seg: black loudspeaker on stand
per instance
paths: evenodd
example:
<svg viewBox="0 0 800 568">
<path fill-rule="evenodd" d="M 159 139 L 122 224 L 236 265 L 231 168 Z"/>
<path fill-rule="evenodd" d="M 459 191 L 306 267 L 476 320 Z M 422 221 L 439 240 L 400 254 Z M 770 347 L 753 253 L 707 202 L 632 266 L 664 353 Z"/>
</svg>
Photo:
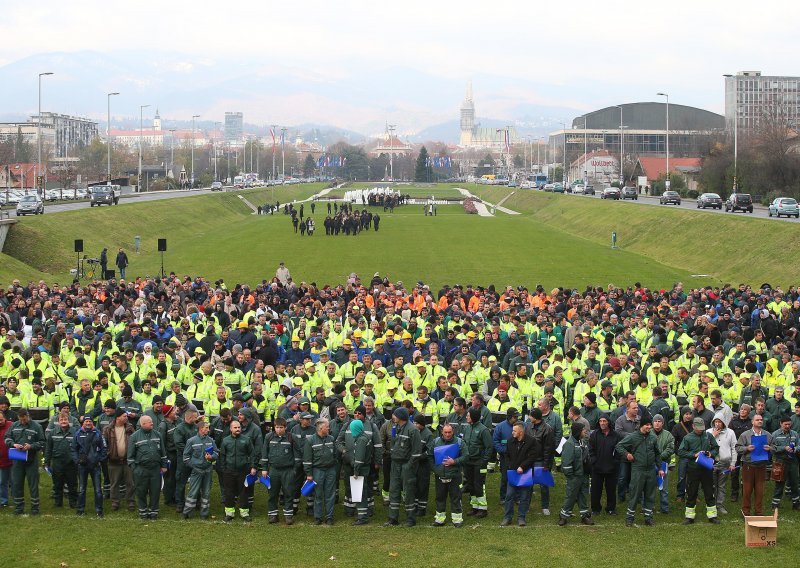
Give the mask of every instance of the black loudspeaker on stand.
<svg viewBox="0 0 800 568">
<path fill-rule="evenodd" d="M 164 238 L 158 238 L 158 250 L 161 256 L 161 279 L 165 279 L 164 262 L 164 254 L 167 250 L 167 240 Z"/>
<path fill-rule="evenodd" d="M 74 239 L 74 251 L 77 256 L 76 271 L 76 278 L 79 279 L 82 277 L 82 269 L 80 255 L 83 251 L 83 239 Z"/>
</svg>

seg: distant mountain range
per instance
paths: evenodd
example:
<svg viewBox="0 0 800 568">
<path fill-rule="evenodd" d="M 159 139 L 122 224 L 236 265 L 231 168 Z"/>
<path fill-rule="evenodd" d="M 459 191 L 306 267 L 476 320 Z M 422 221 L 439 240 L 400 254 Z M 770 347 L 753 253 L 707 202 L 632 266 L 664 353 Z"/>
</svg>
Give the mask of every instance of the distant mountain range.
<svg viewBox="0 0 800 568">
<path fill-rule="evenodd" d="M 243 111 L 246 129 L 267 136 L 270 123 L 290 125 L 287 137 L 299 134 L 306 140 L 327 144 L 342 139 L 353 143 L 383 134 L 387 123 L 396 124 L 399 137 L 412 141 L 435 140 L 457 143 L 459 136 L 459 108 L 464 97 L 466 78 L 462 81 L 431 75 L 409 68 L 353 68 L 326 75 L 244 56 L 235 62 L 210 60 L 186 54 L 126 50 L 109 52 L 89 51 L 38 54 L 0 67 L 0 119 L 7 121 L 24 120 L 37 111 L 37 73 L 51 70 L 55 75 L 42 79 L 42 110 L 90 117 L 105 125 L 107 92 L 121 92 L 111 100 L 112 125 L 138 128 L 140 105 L 150 104 L 144 111 L 145 124 L 151 124 L 156 108 L 160 111 L 164 128 L 190 128 L 192 114 L 199 114 L 198 128 L 213 128 L 215 122 L 224 122 L 225 111 Z M 491 127 L 514 125 L 521 135 L 543 136 L 584 110 L 536 103 L 534 95 L 544 89 L 536 82 L 476 73 L 473 79 L 476 111 L 481 117 L 481 125 Z"/>
</svg>

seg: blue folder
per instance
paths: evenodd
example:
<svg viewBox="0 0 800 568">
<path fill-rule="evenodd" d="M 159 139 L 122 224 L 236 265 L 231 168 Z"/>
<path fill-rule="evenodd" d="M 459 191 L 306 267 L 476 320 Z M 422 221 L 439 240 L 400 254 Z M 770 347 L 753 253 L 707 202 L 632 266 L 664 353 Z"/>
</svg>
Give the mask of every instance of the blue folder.
<svg viewBox="0 0 800 568">
<path fill-rule="evenodd" d="M 714 462 L 713 458 L 708 456 L 703 453 L 699 453 L 699 454 L 695 462 L 702 467 L 708 470 L 713 470 Z"/>
<path fill-rule="evenodd" d="M 656 466 L 657 484 L 658 490 L 662 490 L 664 486 L 664 482 L 666 481 L 666 475 L 663 477 L 657 474 L 660 470 L 665 472 L 665 474 L 668 473 L 668 466 L 667 462 L 661 462 L 660 466 Z"/>
<path fill-rule="evenodd" d="M 244 483 L 244 487 L 249 487 L 253 485 L 257 480 L 257 476 L 256 475 L 248 474 L 245 478 Z"/>
<path fill-rule="evenodd" d="M 460 452 L 459 444 L 447 444 L 449 445 L 440 446 L 433 448 L 434 461 L 436 465 L 441 465 L 446 458 L 458 459 Z"/>
<path fill-rule="evenodd" d="M 548 470 L 542 467 L 533 467 L 533 484 L 537 484 L 549 487 L 555 487 L 555 482 L 552 473 Z"/>
<path fill-rule="evenodd" d="M 13 447 L 8 449 L 8 456 L 10 460 L 15 461 L 27 461 L 28 457 L 28 451 L 23 450 L 19 450 Z"/>
<path fill-rule="evenodd" d="M 751 444 L 755 447 L 750 456 L 751 462 L 768 461 L 769 459 L 769 452 L 764 449 L 764 447 L 767 443 L 767 437 L 765 433 L 761 435 L 755 435 L 751 437 Z"/>
<path fill-rule="evenodd" d="M 307 480 L 304 484 L 301 489 L 301 495 L 307 497 L 314 492 L 316 486 L 316 482 L 312 480 Z"/>
<path fill-rule="evenodd" d="M 267 477 L 259 477 L 258 481 L 268 489 L 272 488 L 271 487 L 271 482 L 269 476 L 265 476 Z"/>
<path fill-rule="evenodd" d="M 531 487 L 534 483 L 532 469 L 529 469 L 520 474 L 515 470 L 507 470 L 507 478 L 510 485 L 514 487 Z"/>
<path fill-rule="evenodd" d="M 205 453 L 209 455 L 213 455 L 214 451 L 214 447 L 212 446 L 208 446 L 210 447 L 205 448 Z"/>
</svg>

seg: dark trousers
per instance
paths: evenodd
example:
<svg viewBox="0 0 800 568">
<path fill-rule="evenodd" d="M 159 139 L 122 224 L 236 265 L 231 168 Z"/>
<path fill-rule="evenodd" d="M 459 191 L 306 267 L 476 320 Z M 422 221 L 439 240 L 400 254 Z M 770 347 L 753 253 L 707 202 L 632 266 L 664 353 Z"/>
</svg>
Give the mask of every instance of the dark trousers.
<svg viewBox="0 0 800 568">
<path fill-rule="evenodd" d="M 416 523 L 416 501 L 415 497 L 416 481 L 416 466 L 409 462 L 399 463 L 393 460 L 392 464 L 391 481 L 389 491 L 390 504 L 389 505 L 389 519 L 395 521 L 399 520 L 399 514 L 401 502 L 404 502 L 407 521 L 412 523 Z"/>
<path fill-rule="evenodd" d="M 55 464 L 52 470 L 52 477 L 54 492 L 53 494 L 55 507 L 61 507 L 63 504 L 63 488 L 66 483 L 68 494 L 69 505 L 73 508 L 76 504 L 78 499 L 77 478 L 77 467 L 74 462 L 70 461 L 65 463 Z"/>
<path fill-rule="evenodd" d="M 383 474 L 383 482 L 382 489 L 385 496 L 387 496 L 390 488 L 391 472 L 391 457 L 387 455 L 383 457 L 383 462 L 382 466 Z"/>
<path fill-rule="evenodd" d="M 292 497 L 295 485 L 294 470 L 293 466 L 284 468 L 271 468 L 269 472 L 270 480 L 270 484 L 268 504 L 268 517 L 277 517 L 279 512 L 279 497 L 283 494 L 283 510 L 285 519 L 291 519 L 293 516 L 293 499 Z"/>
<path fill-rule="evenodd" d="M 415 494 L 415 499 L 417 510 L 417 516 L 425 516 L 427 513 L 427 508 L 429 496 L 430 484 L 430 466 L 428 460 L 421 460 L 417 468 Z"/>
<path fill-rule="evenodd" d="M 507 467 L 505 454 L 499 454 L 499 461 L 501 477 L 500 484 L 500 499 L 501 503 L 505 501 L 507 490 Z"/>
<path fill-rule="evenodd" d="M 79 490 L 76 509 L 78 513 L 83 513 L 85 509 L 87 488 L 90 477 L 93 485 L 95 510 L 98 514 L 103 512 L 103 490 L 100 475 L 102 467 L 98 464 L 92 467 L 82 465 L 78 466 Z M 55 484 L 55 474 L 53 477 Z"/>
<path fill-rule="evenodd" d="M 716 495 L 714 491 L 713 471 L 700 467 L 689 468 L 687 472 L 687 487 L 686 510 L 686 517 L 694 520 L 695 512 L 695 508 L 700 487 L 702 487 L 707 509 L 707 514 L 709 518 L 716 517 Z"/>
<path fill-rule="evenodd" d="M 601 498 L 604 488 L 606 495 L 606 511 L 609 512 L 615 511 L 617 502 L 617 485 L 618 473 L 615 469 L 615 471 L 608 473 L 593 472 L 591 476 L 591 508 L 593 513 L 599 513 L 602 511 Z"/>
<path fill-rule="evenodd" d="M 486 474 L 486 466 L 479 464 L 467 464 L 464 466 L 465 484 L 465 490 L 469 492 L 471 497 L 470 502 L 473 509 L 488 510 L 488 505 L 484 490 Z"/>
<path fill-rule="evenodd" d="M 175 491 L 175 497 L 176 505 L 180 507 L 184 505 L 185 500 L 186 486 L 188 482 L 189 475 L 191 474 L 191 468 L 184 464 L 182 460 L 178 460 L 175 477 L 176 488 Z"/>
<path fill-rule="evenodd" d="M 24 487 L 27 480 L 31 501 L 31 514 L 38 514 L 40 509 L 39 490 L 39 469 L 38 455 L 34 454 L 27 462 L 19 461 L 14 461 L 11 468 L 12 492 L 15 510 L 16 515 L 24 513 Z M 63 486 L 59 489 L 63 492 Z"/>
<path fill-rule="evenodd" d="M 149 466 L 135 465 L 133 468 L 133 476 L 139 515 L 141 519 L 150 518 L 157 518 L 159 512 L 159 508 L 161 488 L 161 474 L 159 465 Z"/>
<path fill-rule="evenodd" d="M 232 516 L 238 501 L 238 506 L 242 517 L 249 517 L 250 496 L 252 493 L 253 486 L 248 487 L 244 487 L 244 480 L 250 470 L 225 470 L 224 474 L 225 492 L 225 501 L 224 503 L 226 515 Z"/>
<path fill-rule="evenodd" d="M 170 466 L 168 470 L 164 475 L 164 487 L 163 492 L 165 505 L 175 505 L 176 472 L 177 454 L 173 453 L 168 453 L 168 459 L 170 463 Z"/>
</svg>

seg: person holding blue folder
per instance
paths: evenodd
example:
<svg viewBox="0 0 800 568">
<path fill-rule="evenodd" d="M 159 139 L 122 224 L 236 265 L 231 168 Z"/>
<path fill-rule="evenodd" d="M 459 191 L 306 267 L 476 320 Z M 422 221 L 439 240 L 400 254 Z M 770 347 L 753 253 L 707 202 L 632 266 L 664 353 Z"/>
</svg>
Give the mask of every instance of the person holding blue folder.
<svg viewBox="0 0 800 568">
<path fill-rule="evenodd" d="M 526 433 L 524 423 L 516 422 L 512 428 L 511 438 L 505 445 L 505 452 L 504 463 L 509 472 L 513 472 L 520 475 L 530 471 L 534 464 L 535 459 L 534 448 L 535 443 L 532 435 Z M 526 526 L 526 517 L 530 505 L 532 493 L 532 484 L 527 486 L 514 485 L 510 475 L 506 491 L 504 506 L 504 517 L 500 526 L 509 526 L 512 521 L 515 503 L 519 503 L 517 515 L 517 524 L 521 527 Z"/>
<path fill-rule="evenodd" d="M 763 429 L 764 423 L 763 415 L 754 414 L 752 420 L 752 427 L 741 434 L 737 441 L 736 449 L 737 455 L 741 456 L 742 468 L 742 511 L 744 515 L 751 515 L 751 501 L 755 510 L 754 514 L 759 516 L 763 514 L 763 499 L 766 473 L 766 469 L 770 462 L 770 457 L 769 453 L 772 449 L 773 439 L 772 434 Z"/>
<path fill-rule="evenodd" d="M 589 433 L 581 423 L 575 422 L 571 428 L 571 436 L 564 445 L 562 452 L 561 470 L 565 475 L 567 483 L 564 502 L 560 511 L 558 525 L 565 526 L 568 520 L 572 515 L 572 509 L 577 501 L 581 518 L 581 523 L 585 525 L 594 525 L 588 500 L 589 494 L 588 448 L 583 440 Z"/>
<path fill-rule="evenodd" d="M 717 515 L 716 498 L 713 481 L 713 461 L 711 467 L 706 467 L 701 463 L 704 457 L 715 461 L 719 454 L 719 446 L 713 435 L 706 431 L 706 423 L 701 417 L 695 417 L 692 423 L 693 431 L 684 437 L 678 450 L 678 456 L 688 460 L 687 481 L 687 495 L 684 525 L 694 524 L 696 513 L 695 509 L 699 489 L 702 485 L 703 494 L 706 501 L 706 515 L 711 524 L 720 524 Z"/>
<path fill-rule="evenodd" d="M 27 408 L 22 408 L 17 411 L 18 419 L 6 433 L 5 440 L 6 446 L 27 453 L 27 461 L 14 461 L 11 470 L 12 492 L 14 504 L 14 512 L 18 515 L 23 514 L 25 505 L 24 488 L 27 479 L 31 502 L 31 515 L 38 515 L 40 507 L 39 494 L 39 457 L 38 452 L 44 449 L 45 443 L 45 437 L 41 427 L 37 422 L 31 421 Z"/>
<path fill-rule="evenodd" d="M 442 427 L 441 436 L 432 441 L 428 454 L 433 457 L 433 469 L 435 481 L 436 511 L 432 526 L 437 527 L 445 526 L 446 518 L 447 502 L 448 496 L 451 504 L 451 520 L 454 527 L 459 528 L 463 526 L 462 500 L 462 492 L 461 488 L 463 464 L 466 458 L 463 440 L 455 434 L 455 429 L 452 424 L 447 423 Z"/>
<path fill-rule="evenodd" d="M 200 505 L 200 517 L 206 520 L 209 516 L 209 501 L 212 482 L 214 462 L 218 459 L 219 453 L 214 440 L 209 435 L 209 424 L 202 418 L 197 424 L 197 434 L 186 442 L 182 458 L 185 465 L 191 469 L 188 489 L 182 515 L 184 519 L 189 519 L 193 510 L 197 507 L 199 497 Z"/>
</svg>

